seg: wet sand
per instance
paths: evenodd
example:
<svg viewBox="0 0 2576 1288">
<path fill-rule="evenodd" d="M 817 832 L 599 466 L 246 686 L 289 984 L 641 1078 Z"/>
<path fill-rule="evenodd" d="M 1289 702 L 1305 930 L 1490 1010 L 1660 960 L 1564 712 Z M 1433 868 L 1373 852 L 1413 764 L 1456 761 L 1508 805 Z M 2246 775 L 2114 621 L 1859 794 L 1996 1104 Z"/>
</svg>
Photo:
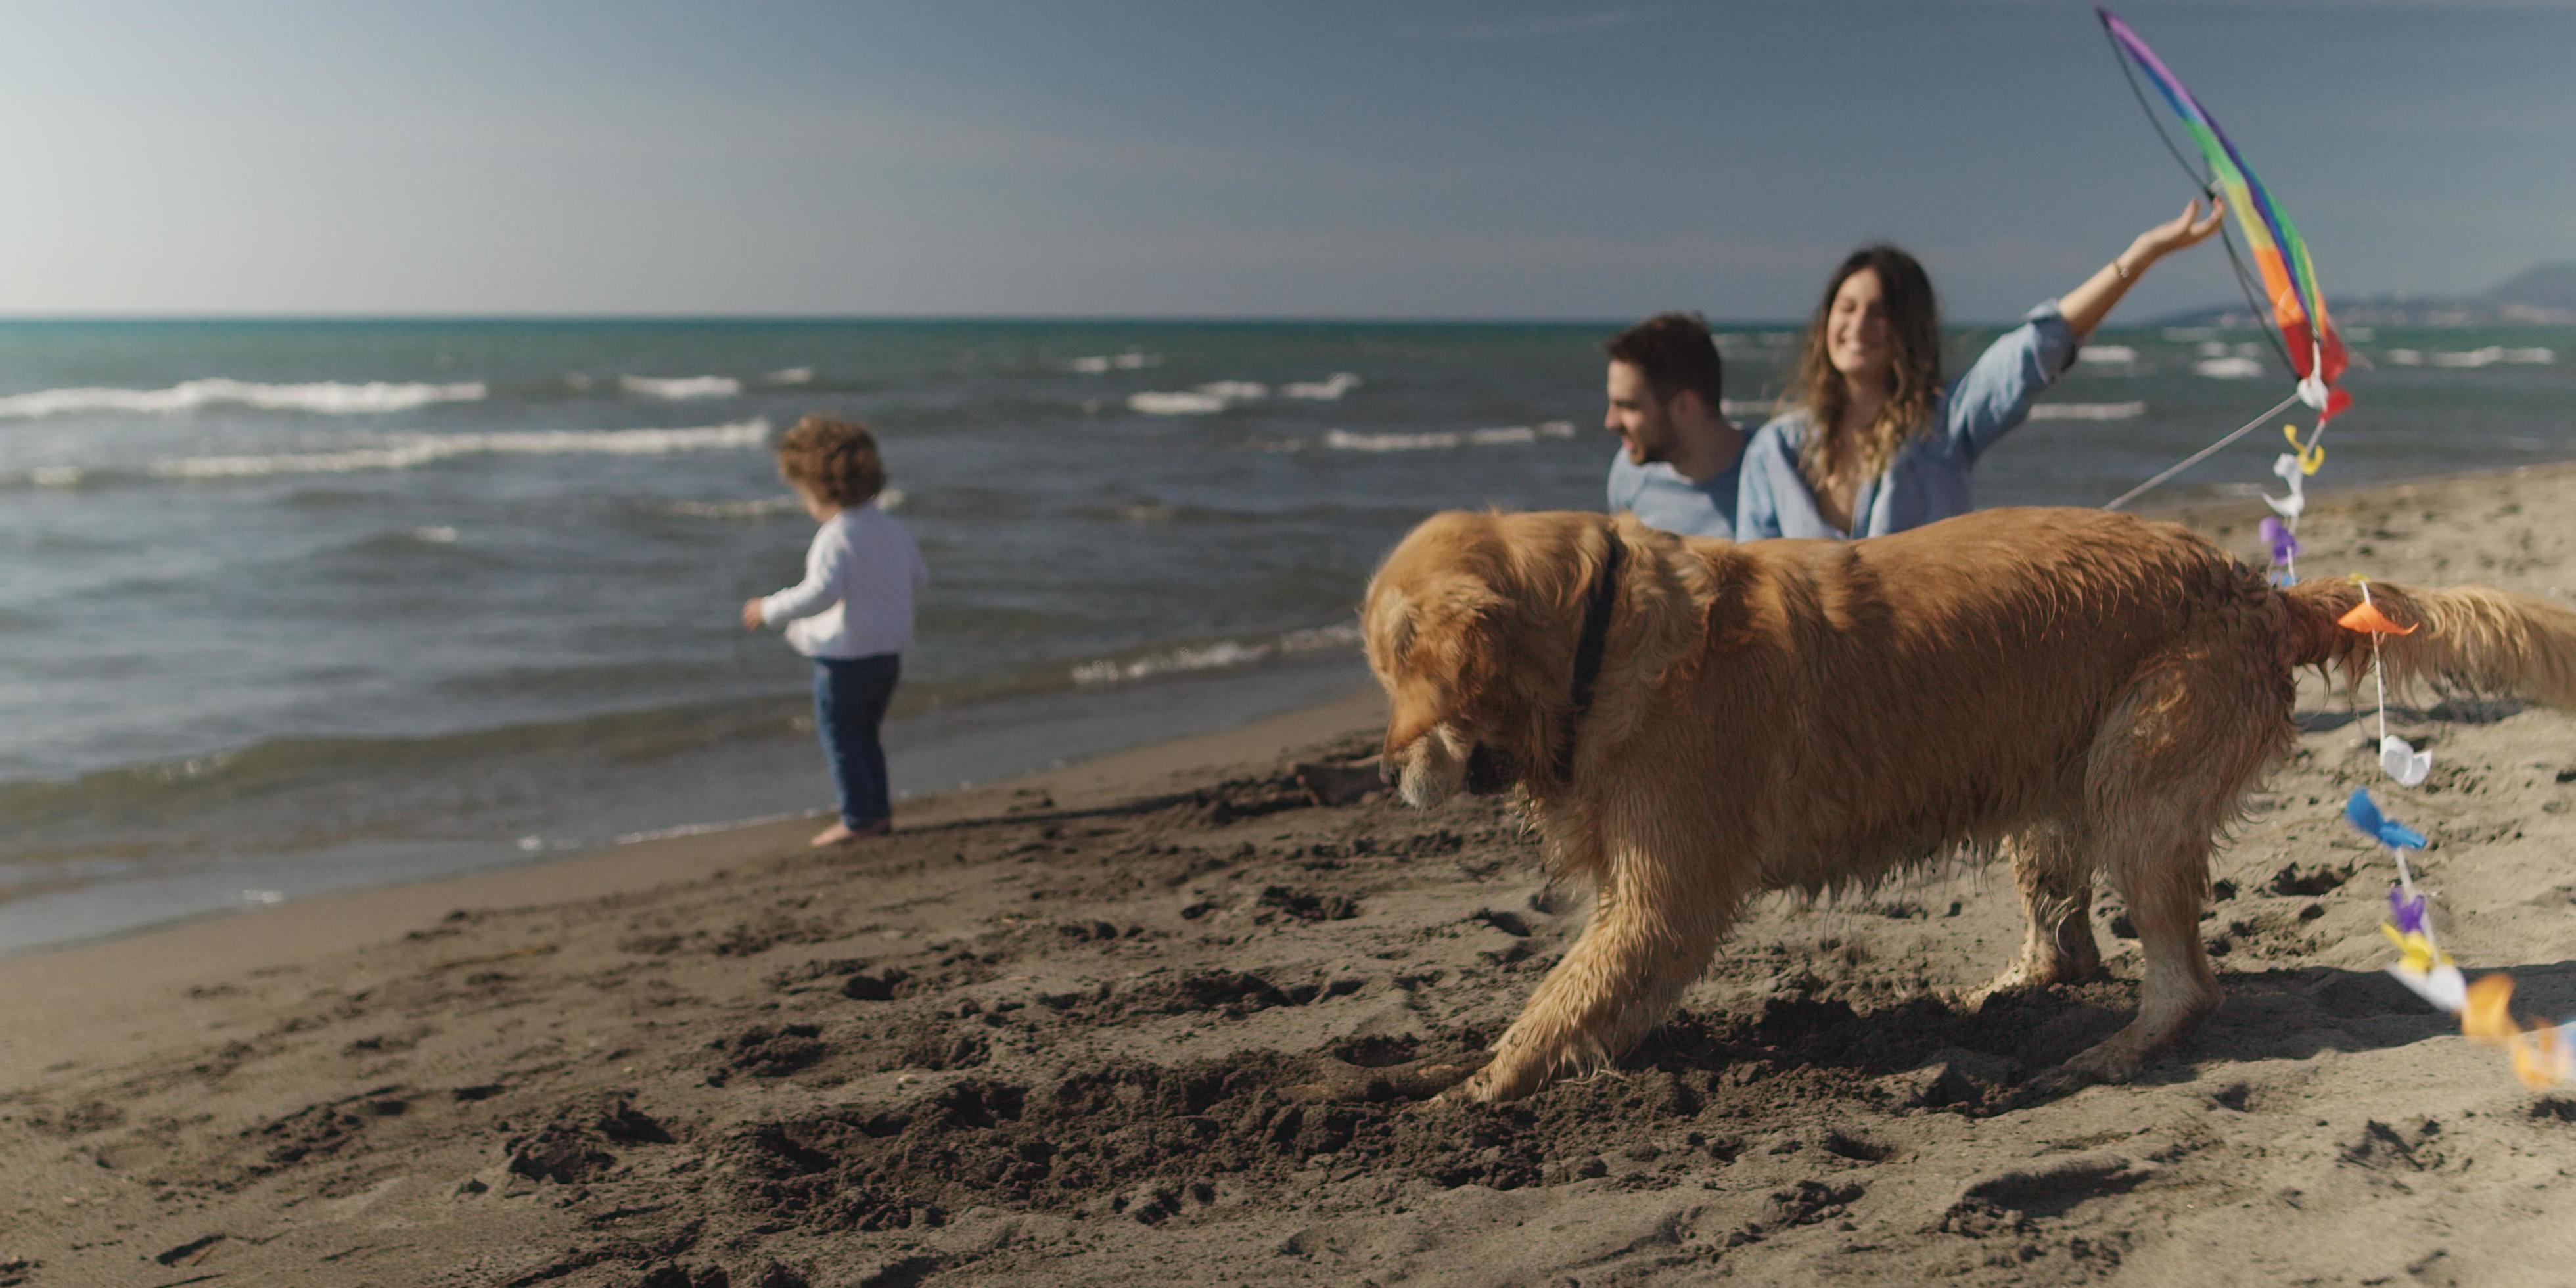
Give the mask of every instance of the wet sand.
<svg viewBox="0 0 2576 1288">
<path fill-rule="evenodd" d="M 400 890 L 336 896 L 0 963 L 0 1285 L 751 1285 L 1176 1282 L 2499 1283 L 2552 1281 L 2576 1240 L 2576 1097 L 2538 1096 L 2380 972 L 2383 859 L 2337 816 L 2343 795 L 2375 780 L 2367 716 L 2311 680 L 2297 748 L 2217 861 L 2220 895 L 2204 928 L 2230 993 L 2218 1015 L 2138 1083 L 2036 1099 L 2027 1078 L 2124 1022 L 2139 963 L 2115 899 L 2096 910 L 2114 979 L 1963 1011 L 1945 998 L 1997 971 L 2020 939 L 2018 903 L 2005 873 L 1942 870 L 1835 904 L 1763 903 L 1669 1025 L 1620 1069 L 1502 1107 L 1425 1108 L 1362 1076 L 1337 1101 L 1300 1098 L 1322 1070 L 1471 1052 L 1501 1029 L 1583 920 L 1501 801 L 1409 813 L 1382 794 L 1318 805 L 1288 767 L 1368 753 L 1373 696 L 923 804 L 889 842 L 825 855 L 804 850 L 808 821 L 641 843 L 549 865 Z M 2576 721 L 2505 704 L 2398 712 L 2395 727 L 2438 758 L 2426 786 L 2380 797 L 2436 840 L 2423 865 L 2450 943 L 2470 968 L 2511 967 L 2534 1014 L 2576 1012 Z M 2355 570 L 2432 585 L 2479 580 L 2564 599 L 2576 585 L 2576 467 L 2320 496 L 2306 526 L 2311 576 Z M 2230 500 L 2179 515 L 2251 558 L 2260 503 Z"/>
</svg>

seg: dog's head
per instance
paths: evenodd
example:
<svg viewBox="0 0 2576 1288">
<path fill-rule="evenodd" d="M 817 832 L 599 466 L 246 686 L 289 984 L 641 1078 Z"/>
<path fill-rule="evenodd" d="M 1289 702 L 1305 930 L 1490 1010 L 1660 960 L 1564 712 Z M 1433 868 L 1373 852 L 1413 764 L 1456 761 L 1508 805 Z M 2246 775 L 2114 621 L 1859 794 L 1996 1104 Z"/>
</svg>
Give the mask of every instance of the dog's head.
<svg viewBox="0 0 2576 1288">
<path fill-rule="evenodd" d="M 1567 513 L 1513 514 L 1450 512 L 1426 520 L 1394 549 L 1370 583 L 1363 613 L 1364 637 L 1371 668 L 1388 695 L 1391 715 L 1381 756 L 1382 771 L 1416 808 L 1438 805 L 1462 789 L 1481 794 L 1501 791 L 1549 773 L 1573 708 L 1573 678 L 1587 595 L 1606 561 L 1611 531 L 1599 515 Z"/>
</svg>

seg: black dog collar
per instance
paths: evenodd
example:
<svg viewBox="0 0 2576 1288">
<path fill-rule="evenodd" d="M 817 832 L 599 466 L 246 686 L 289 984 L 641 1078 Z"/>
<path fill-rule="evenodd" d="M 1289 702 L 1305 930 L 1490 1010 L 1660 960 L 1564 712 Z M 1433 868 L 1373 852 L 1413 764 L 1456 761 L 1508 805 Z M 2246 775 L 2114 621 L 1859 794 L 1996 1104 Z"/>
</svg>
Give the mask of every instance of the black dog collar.
<svg viewBox="0 0 2576 1288">
<path fill-rule="evenodd" d="M 1578 641 L 1571 686 L 1572 705 L 1555 759 L 1555 778 L 1560 783 L 1570 782 L 1580 721 L 1588 712 L 1602 662 L 1610 613 L 1616 596 L 1623 549 L 1614 525 L 1604 529 L 1607 549 L 1601 569 L 1588 597 Z"/>
</svg>

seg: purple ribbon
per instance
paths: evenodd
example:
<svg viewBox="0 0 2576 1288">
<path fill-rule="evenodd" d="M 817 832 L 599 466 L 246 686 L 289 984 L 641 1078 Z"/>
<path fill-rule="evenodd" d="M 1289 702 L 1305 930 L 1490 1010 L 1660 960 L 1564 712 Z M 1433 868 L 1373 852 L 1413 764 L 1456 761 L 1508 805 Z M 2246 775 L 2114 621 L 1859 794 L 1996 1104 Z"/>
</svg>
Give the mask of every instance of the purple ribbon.
<svg viewBox="0 0 2576 1288">
<path fill-rule="evenodd" d="M 2295 535 L 2277 515 L 2263 518 L 2260 525 L 2261 535 L 2270 547 L 2272 562 L 2276 565 L 2288 565 L 2302 549 Z"/>
<path fill-rule="evenodd" d="M 2401 887 L 2391 886 L 2388 896 L 2393 923 L 2401 933 L 2424 933 L 2427 902 L 2421 894 L 2409 899 Z"/>
</svg>

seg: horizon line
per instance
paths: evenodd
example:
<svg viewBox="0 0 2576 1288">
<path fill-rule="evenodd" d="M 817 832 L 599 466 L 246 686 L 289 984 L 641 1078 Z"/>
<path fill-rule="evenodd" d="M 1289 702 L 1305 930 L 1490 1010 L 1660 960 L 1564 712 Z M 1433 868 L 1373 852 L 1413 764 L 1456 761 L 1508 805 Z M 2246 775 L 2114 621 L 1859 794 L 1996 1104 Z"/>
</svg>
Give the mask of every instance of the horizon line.
<svg viewBox="0 0 2576 1288">
<path fill-rule="evenodd" d="M 1534 316 L 1168 314 L 778 313 L 738 312 L 416 312 L 204 312 L 182 311 L 19 312 L 0 310 L 0 326 L 58 323 L 115 324 L 226 323 L 296 323 L 839 324 L 1322 326 L 1599 326 L 1615 330 L 1639 319 L 1626 317 Z M 1799 329 L 1807 325 L 1807 318 L 1709 318 L 1712 329 Z M 2178 319 L 2212 311 L 2197 308 L 2154 319 L 2105 325 L 2105 331 L 2177 325 Z M 2016 325 L 2023 319 L 2014 317 L 1943 319 L 1944 328 Z"/>
</svg>

